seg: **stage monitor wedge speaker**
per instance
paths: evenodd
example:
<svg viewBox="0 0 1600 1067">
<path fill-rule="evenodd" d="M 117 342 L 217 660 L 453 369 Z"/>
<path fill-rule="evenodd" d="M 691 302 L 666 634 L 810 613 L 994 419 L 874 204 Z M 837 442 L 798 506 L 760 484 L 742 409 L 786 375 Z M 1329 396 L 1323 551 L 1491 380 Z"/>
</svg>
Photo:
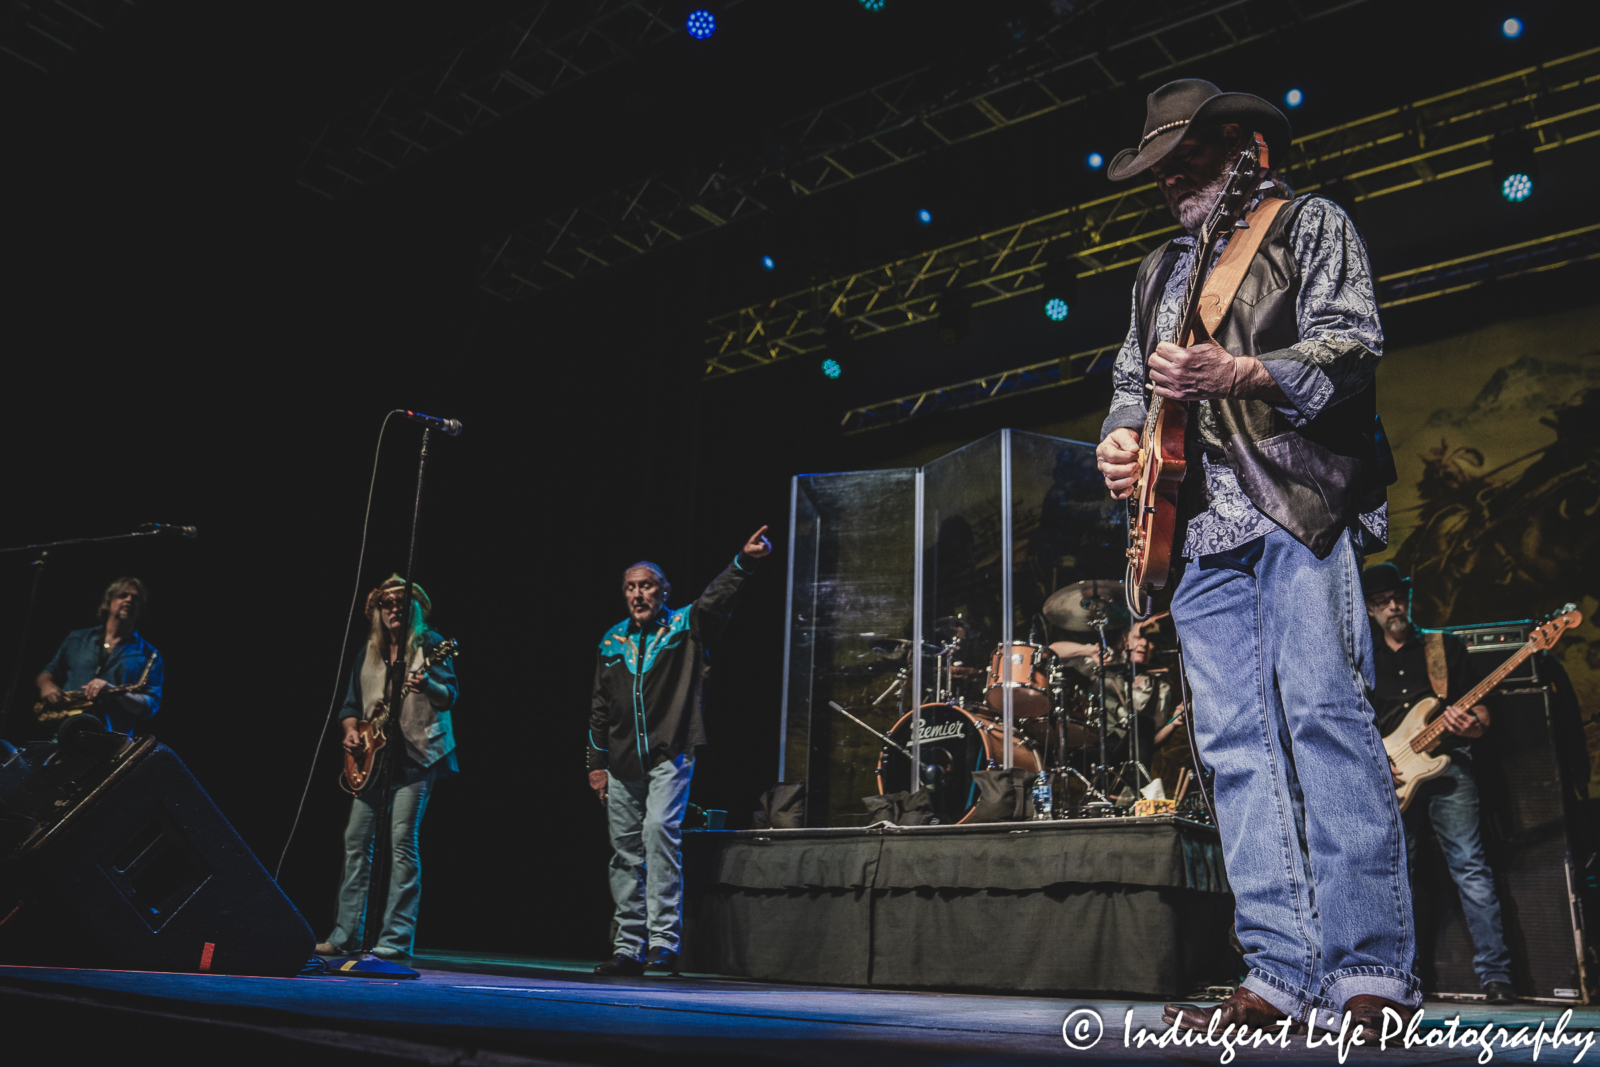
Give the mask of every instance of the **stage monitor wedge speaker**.
<svg viewBox="0 0 1600 1067">
<path fill-rule="evenodd" d="M 242 975 L 293 976 L 310 958 L 316 941 L 309 926 L 174 752 L 150 739 L 129 739 L 112 756 L 78 756 L 49 745 L 28 745 L 0 769 L 0 822 L 7 822 L 12 836 L 0 867 L 0 961 Z"/>
<path fill-rule="evenodd" d="M 1539 654 L 1524 662 L 1487 700 L 1492 719 L 1488 736 L 1473 746 L 1473 772 L 1479 788 L 1483 839 L 1501 907 L 1506 942 L 1512 957 L 1512 980 L 1518 996 L 1549 1001 L 1587 1003 L 1583 913 L 1577 893 L 1582 860 L 1574 851 L 1584 835 L 1564 801 L 1571 792 L 1564 784 L 1558 746 L 1559 712 L 1548 659 Z M 1425 830 L 1415 875 L 1421 977 L 1429 994 L 1479 994 L 1481 987 L 1473 966 L 1474 948 L 1456 889 L 1437 844 Z M 1467 644 L 1474 681 L 1485 676 L 1525 643 L 1528 625 L 1469 628 L 1455 631 Z"/>
</svg>

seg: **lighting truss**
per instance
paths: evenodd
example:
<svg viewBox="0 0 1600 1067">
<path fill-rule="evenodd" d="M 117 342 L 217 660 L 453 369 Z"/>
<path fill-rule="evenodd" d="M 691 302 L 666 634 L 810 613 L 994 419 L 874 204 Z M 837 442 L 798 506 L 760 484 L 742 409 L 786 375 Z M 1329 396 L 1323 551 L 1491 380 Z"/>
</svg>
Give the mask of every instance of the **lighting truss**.
<svg viewBox="0 0 1600 1067">
<path fill-rule="evenodd" d="M 710 319 L 705 376 L 714 379 L 822 348 L 821 324 L 832 314 L 854 324 L 856 339 L 936 318 L 941 294 L 955 288 L 973 289 L 974 307 L 1038 291 L 1041 272 L 1052 261 L 1074 263 L 1080 279 L 1137 264 L 1150 250 L 1179 232 L 1154 184 L 1143 184 L 923 253 L 836 278 Z M 1541 154 L 1600 134 L 1600 48 L 1594 48 L 1296 138 L 1282 170 L 1299 192 L 1313 192 L 1340 178 L 1354 201 L 1374 199 L 1489 167 L 1492 135 L 1513 126 L 1528 130 Z"/>
<path fill-rule="evenodd" d="M 1385 275 L 1376 280 L 1380 308 L 1394 307 L 1466 290 L 1480 285 L 1600 259 L 1600 222 L 1536 239 Z M 913 418 L 969 408 L 1000 399 L 1075 384 L 1096 373 L 1109 371 L 1123 341 L 1113 343 L 992 375 L 859 407 L 846 412 L 841 423 L 849 434 L 903 423 Z"/>
<path fill-rule="evenodd" d="M 1169 0 L 1163 4 L 1101 0 L 1086 4 L 991 67 L 975 72 L 926 67 L 801 115 L 762 135 L 717 165 L 684 178 L 655 174 L 509 233 L 487 249 L 482 288 L 508 300 L 522 298 L 751 217 L 798 198 L 804 198 L 967 141 L 1088 101 L 1107 89 L 1143 82 L 1301 24 L 1360 4 L 1366 0 L 1224 0 Z"/>
<path fill-rule="evenodd" d="M 326 123 L 309 142 L 296 179 L 298 184 L 331 198 L 379 179 L 623 59 L 682 32 L 674 17 L 678 6 L 668 0 L 546 0 L 498 30 L 461 47 Z"/>
<path fill-rule="evenodd" d="M 135 10 L 134 0 L 7 0 L 0 7 L 0 51 L 11 63 L 40 74 L 56 69 L 90 44 L 113 23 Z"/>
</svg>

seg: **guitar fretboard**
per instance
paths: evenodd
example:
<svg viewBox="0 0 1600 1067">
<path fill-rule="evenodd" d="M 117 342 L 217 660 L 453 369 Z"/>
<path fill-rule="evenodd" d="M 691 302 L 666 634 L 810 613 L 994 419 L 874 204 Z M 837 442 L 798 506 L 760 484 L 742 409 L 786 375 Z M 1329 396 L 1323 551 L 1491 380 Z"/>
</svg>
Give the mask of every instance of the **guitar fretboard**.
<svg viewBox="0 0 1600 1067">
<path fill-rule="evenodd" d="M 1534 652 L 1553 645 L 1555 639 L 1567 625 L 1559 619 L 1536 630 L 1533 637 L 1452 706 L 1471 708 L 1477 705 L 1519 665 Z M 1442 714 L 1411 740 L 1410 747 L 1417 752 L 1427 752 L 1447 731 Z M 1554 627 L 1554 633 L 1543 633 L 1548 627 Z"/>
</svg>

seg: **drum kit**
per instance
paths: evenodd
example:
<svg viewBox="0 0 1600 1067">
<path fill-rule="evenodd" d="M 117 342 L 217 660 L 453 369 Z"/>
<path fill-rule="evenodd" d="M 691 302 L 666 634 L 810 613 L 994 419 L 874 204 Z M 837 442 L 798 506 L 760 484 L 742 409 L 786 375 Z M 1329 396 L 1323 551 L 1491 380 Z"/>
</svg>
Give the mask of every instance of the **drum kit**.
<svg viewBox="0 0 1600 1067">
<path fill-rule="evenodd" d="M 974 816 L 978 793 L 974 772 L 1003 768 L 1009 739 L 1010 766 L 1037 777 L 1041 771 L 1052 785 L 1052 817 L 1100 817 L 1127 813 L 1140 789 L 1149 782 L 1148 753 L 1140 753 L 1130 710 L 1120 698 L 1107 702 L 1107 683 L 1131 686 L 1133 665 L 1124 650 L 1111 648 L 1105 633 L 1129 626 L 1121 581 L 1089 580 L 1061 588 L 1047 599 L 1039 614 L 1053 626 L 1093 640 L 1057 644 L 1063 655 L 1038 639 L 1038 629 L 1026 640 L 997 645 L 988 656 L 986 670 L 962 662 L 978 643 L 975 631 L 960 616 L 937 619 L 923 653 L 933 681 L 919 706 L 904 711 L 884 734 L 836 703 L 833 708 L 884 741 L 875 774 L 880 794 L 928 789 L 937 821 L 962 824 Z M 906 662 L 872 704 L 876 707 L 893 698 L 903 710 L 911 676 L 909 642 L 900 642 Z M 1112 736 L 1127 739 L 1120 764 L 1107 763 Z M 1010 692 L 1013 730 L 1008 740 L 1004 725 L 1005 696 Z M 920 782 L 913 783 L 913 750 L 918 749 Z M 1140 668 L 1140 673 L 1168 673 L 1169 666 Z"/>
</svg>

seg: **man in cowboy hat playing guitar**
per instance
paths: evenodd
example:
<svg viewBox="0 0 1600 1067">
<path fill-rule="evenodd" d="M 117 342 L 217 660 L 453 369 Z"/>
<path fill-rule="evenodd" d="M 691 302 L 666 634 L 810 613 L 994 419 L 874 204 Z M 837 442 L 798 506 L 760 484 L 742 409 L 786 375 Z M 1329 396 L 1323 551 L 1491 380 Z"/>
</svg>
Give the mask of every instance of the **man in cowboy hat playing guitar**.
<svg viewBox="0 0 1600 1067">
<path fill-rule="evenodd" d="M 1243 228 L 1228 240 L 1260 243 L 1210 334 L 1174 344 L 1196 239 L 1241 153 L 1261 134 L 1274 161 L 1286 164 L 1291 143 L 1286 117 L 1261 98 L 1185 78 L 1150 94 L 1143 138 L 1110 164 L 1113 181 L 1150 173 L 1185 232 L 1147 256 L 1135 279 L 1133 323 L 1114 369 L 1114 396 L 1098 450 L 1099 466 L 1115 498 L 1135 492 L 1147 393 L 1190 405 L 1173 558 L 1184 561 L 1170 604 L 1193 693 L 1192 727 L 1203 758 L 1214 772 L 1217 814 L 1249 975 L 1220 1007 L 1222 1024 L 1273 1025 L 1285 1017 L 1337 1030 L 1346 1010 L 1368 1043 L 1376 1043 L 1386 1007 L 1407 1021 L 1420 1003 L 1403 830 L 1382 742 L 1365 692 L 1373 684 L 1373 654 L 1360 583 L 1360 557 L 1384 544 L 1392 466 L 1375 420 L 1374 371 L 1383 346 L 1371 271 L 1362 241 L 1345 213 L 1324 198 L 1298 198 L 1269 171 L 1255 176 Z M 1213 1011 L 1169 1004 L 1166 1022 L 1204 1030 Z"/>
</svg>

